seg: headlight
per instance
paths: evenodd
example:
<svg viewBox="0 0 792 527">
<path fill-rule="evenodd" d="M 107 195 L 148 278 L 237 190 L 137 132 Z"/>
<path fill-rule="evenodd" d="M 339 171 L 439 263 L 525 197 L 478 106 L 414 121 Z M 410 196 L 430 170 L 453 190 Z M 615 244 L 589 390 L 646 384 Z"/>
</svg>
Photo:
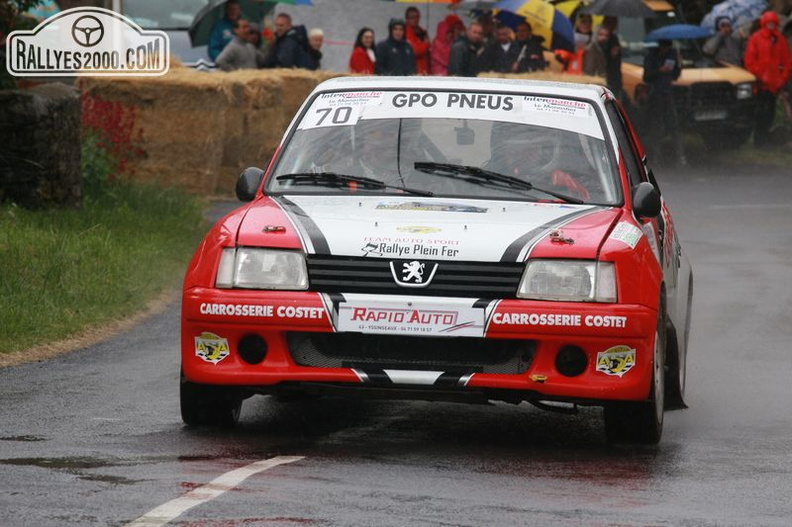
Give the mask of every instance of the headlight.
<svg viewBox="0 0 792 527">
<path fill-rule="evenodd" d="M 544 300 L 589 302 L 615 302 L 617 298 L 616 289 L 615 268 L 613 263 L 584 260 L 531 260 L 527 265 L 517 292 L 518 298 Z"/>
<path fill-rule="evenodd" d="M 753 96 L 753 90 L 754 86 L 753 83 L 741 83 L 736 86 L 736 96 L 737 100 L 742 100 L 750 98 Z"/>
<path fill-rule="evenodd" d="M 219 288 L 236 288 L 282 290 L 306 290 L 308 286 L 308 279 L 305 258 L 302 252 L 260 248 L 241 247 L 224 249 L 220 261 L 215 285 Z"/>
</svg>

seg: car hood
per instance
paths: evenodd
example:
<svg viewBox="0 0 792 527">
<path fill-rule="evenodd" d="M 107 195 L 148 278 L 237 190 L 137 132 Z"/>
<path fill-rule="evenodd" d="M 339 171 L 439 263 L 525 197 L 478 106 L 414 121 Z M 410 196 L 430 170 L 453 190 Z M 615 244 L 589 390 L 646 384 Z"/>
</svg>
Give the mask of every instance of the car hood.
<svg viewBox="0 0 792 527">
<path fill-rule="evenodd" d="M 523 261 L 534 252 L 545 257 L 570 258 L 596 258 L 601 245 L 620 213 L 620 209 L 593 205 L 412 197 L 374 196 L 320 196 L 292 195 L 267 198 L 252 204 L 240 227 L 237 241 L 239 245 L 302 248 L 309 254 L 382 258 L 507 262 Z"/>
</svg>

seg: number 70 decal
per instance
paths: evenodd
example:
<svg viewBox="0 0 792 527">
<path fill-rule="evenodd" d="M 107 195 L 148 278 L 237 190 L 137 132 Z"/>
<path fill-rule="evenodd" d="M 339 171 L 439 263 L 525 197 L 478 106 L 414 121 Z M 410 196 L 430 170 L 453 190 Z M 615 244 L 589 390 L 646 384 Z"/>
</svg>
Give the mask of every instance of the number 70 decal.
<svg viewBox="0 0 792 527">
<path fill-rule="evenodd" d="M 358 106 L 338 106 L 336 107 L 329 107 L 311 108 L 306 116 L 300 123 L 299 129 L 307 129 L 337 126 L 352 125 L 356 124 L 360 116 L 362 107 Z"/>
</svg>

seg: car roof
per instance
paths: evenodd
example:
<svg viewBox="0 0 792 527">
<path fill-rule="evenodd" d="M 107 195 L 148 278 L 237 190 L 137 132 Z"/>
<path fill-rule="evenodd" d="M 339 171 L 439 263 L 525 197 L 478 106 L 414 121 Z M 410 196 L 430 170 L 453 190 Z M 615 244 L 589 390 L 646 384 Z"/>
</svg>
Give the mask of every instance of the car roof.
<svg viewBox="0 0 792 527">
<path fill-rule="evenodd" d="M 519 79 L 493 78 L 437 77 L 425 77 L 421 76 L 407 77 L 361 76 L 343 76 L 324 81 L 315 88 L 313 92 L 370 89 L 381 89 L 396 90 L 400 89 L 437 91 L 446 91 L 455 89 L 467 91 L 496 91 L 520 93 L 529 92 L 533 95 L 543 95 L 555 97 L 571 97 L 590 100 L 596 104 L 600 103 L 604 88 L 594 84 L 589 84 Z"/>
</svg>

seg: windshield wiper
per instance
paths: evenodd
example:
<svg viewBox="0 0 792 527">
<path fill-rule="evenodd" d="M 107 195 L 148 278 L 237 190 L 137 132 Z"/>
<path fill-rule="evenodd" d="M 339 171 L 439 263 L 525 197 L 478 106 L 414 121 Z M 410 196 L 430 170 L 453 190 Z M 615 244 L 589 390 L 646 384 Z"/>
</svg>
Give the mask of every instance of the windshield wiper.
<svg viewBox="0 0 792 527">
<path fill-rule="evenodd" d="M 569 203 L 578 204 L 584 204 L 584 200 L 550 190 L 538 187 L 527 181 L 511 176 L 473 166 L 431 162 L 416 162 L 414 165 L 415 169 L 437 176 L 466 180 L 474 184 L 491 183 L 501 184 L 496 186 L 503 188 L 503 186 L 531 191 L 532 190 L 544 193 Z"/>
<path fill-rule="evenodd" d="M 292 181 L 295 185 L 308 184 L 338 188 L 349 187 L 349 183 L 355 183 L 367 188 L 382 190 L 383 189 L 392 189 L 399 190 L 410 194 L 429 197 L 433 196 L 432 192 L 405 187 L 387 184 L 379 180 L 363 176 L 358 176 L 342 174 L 331 172 L 304 172 L 281 175 L 274 178 L 278 181 Z"/>
</svg>

